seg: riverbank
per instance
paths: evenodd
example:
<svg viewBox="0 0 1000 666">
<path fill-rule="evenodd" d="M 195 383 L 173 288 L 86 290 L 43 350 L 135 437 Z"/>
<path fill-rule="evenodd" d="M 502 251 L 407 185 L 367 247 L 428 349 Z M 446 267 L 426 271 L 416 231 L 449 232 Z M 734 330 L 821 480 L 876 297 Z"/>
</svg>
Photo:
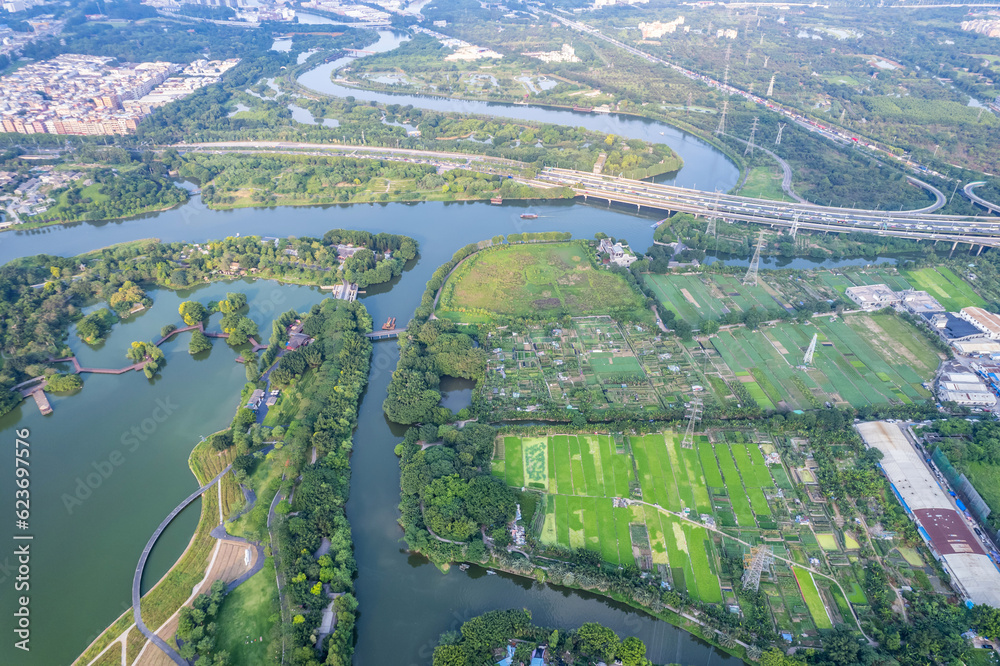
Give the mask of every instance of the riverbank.
<svg viewBox="0 0 1000 666">
<path fill-rule="evenodd" d="M 326 450 L 333 434 L 319 425 L 312 437 L 291 439 L 278 455 L 261 460 L 251 454 L 259 447 L 247 448 L 247 438 L 238 428 L 235 435 L 227 430 L 204 439 L 191 454 L 189 466 L 201 485 L 233 464 L 236 472 L 222 476 L 218 493 L 208 492 L 203 496 L 201 516 L 195 535 L 181 557 L 155 587 L 142 598 L 142 618 L 149 628 L 159 627 L 160 637 L 169 641 L 176 628 L 172 623 L 177 610 L 196 594 L 195 583 L 208 581 L 205 564 L 211 570 L 216 556 L 208 560 L 218 526 L 224 524 L 225 516 L 232 515 L 240 496 L 238 475 L 246 476 L 255 466 L 266 465 L 281 469 L 291 478 L 306 478 L 322 474 L 335 458 L 342 458 L 338 467 L 348 464 L 349 448 L 342 447 L 340 432 L 334 450 Z M 303 318 L 303 324 L 317 336 L 320 358 L 328 356 L 320 367 L 313 366 L 311 378 L 316 380 L 307 396 L 314 419 L 319 415 L 325 403 L 354 398 L 354 417 L 345 419 L 347 413 L 339 410 L 337 432 L 347 423 L 349 437 L 356 421 L 357 401 L 367 382 L 371 345 L 362 334 L 371 330 L 371 321 L 361 304 L 325 299 L 320 308 Z M 316 555 L 323 567 L 329 567 L 336 580 L 323 581 L 336 588 L 333 593 L 338 617 L 338 626 L 334 633 L 338 651 L 349 661 L 353 648 L 350 617 L 354 612 L 350 569 L 345 572 Z M 288 532 L 280 516 L 275 531 L 282 543 L 270 543 L 271 530 L 256 530 L 262 542 L 270 545 L 270 551 L 285 550 L 278 573 L 294 588 L 306 581 L 298 579 L 302 567 L 300 545 L 284 544 L 284 540 L 298 541 L 302 534 Z M 142 649 L 146 639 L 120 618 L 74 662 L 83 666 L 126 632 L 131 632 L 121 640 L 128 664 Z M 313 429 L 302 421 L 281 424 L 297 432 Z M 349 532 L 338 536 L 338 549 L 351 549 Z M 291 352 L 277 359 L 267 373 L 277 367 L 284 368 L 286 360 L 298 352 Z M 320 508 L 311 504 L 297 509 L 300 517 Z M 259 425 L 251 428 L 250 441 L 257 442 L 261 429 Z M 311 328 L 310 317 L 317 317 L 323 332 Z M 299 607 L 302 603 L 296 588 L 296 603 L 282 602 L 283 606 Z M 246 402 L 251 385 L 247 385 L 240 400 L 241 405 Z M 290 620 L 295 625 L 306 621 L 300 613 Z M 343 328 L 345 316 L 355 321 L 351 328 Z M 294 321 L 295 317 L 286 312 L 279 322 Z M 275 337 L 285 332 L 285 324 L 275 328 Z M 313 450 L 311 462 L 307 462 L 307 443 Z M 224 436 L 229 444 L 219 447 L 217 439 Z M 335 537 L 317 528 L 324 540 Z M 344 552 L 337 552 L 337 561 L 342 567 Z M 317 465 L 317 448 L 323 451 L 324 456 Z M 264 379 L 263 386 L 270 389 L 270 382 Z M 290 511 L 277 511 L 282 517 Z M 317 619 L 311 613 L 310 623 Z"/>
<path fill-rule="evenodd" d="M 142 616 L 147 625 L 157 631 L 169 620 L 203 581 L 216 540 L 211 536 L 211 531 L 219 522 L 219 515 L 227 515 L 235 496 L 232 490 L 236 482 L 228 475 L 220 481 L 227 489 L 219 494 L 208 492 L 202 496 L 199 522 L 190 541 L 175 563 L 142 597 Z M 122 645 L 121 662 L 131 664 L 148 641 L 138 630 L 133 621 L 133 612 L 130 608 L 96 638 L 74 662 L 74 666 L 86 666 L 96 660 L 99 655 L 106 655 L 105 648 L 115 651 L 110 646 L 117 641 Z M 201 487 L 233 461 L 235 451 L 223 452 L 212 451 L 207 438 L 194 447 L 189 458 L 189 469 Z M 223 504 L 218 503 L 221 496 Z M 235 495 L 239 495 L 238 486 Z"/>
<path fill-rule="evenodd" d="M 616 116 L 663 123 L 694 136 L 725 154 L 740 171 L 740 181 L 747 166 L 745 158 L 730 146 L 718 140 L 715 134 L 707 132 L 701 128 L 669 115 L 616 109 L 607 113 L 596 113 L 592 111 L 583 111 L 572 105 L 535 100 L 528 102 L 516 97 L 493 97 L 464 94 L 446 95 L 430 90 L 418 90 L 400 89 L 387 85 L 379 86 L 373 85 L 369 82 L 351 79 L 333 78 L 337 72 L 332 72 L 331 82 L 348 90 L 352 90 L 389 95 L 408 95 L 416 97 L 428 97 L 463 102 L 476 102 L 492 105 L 506 105 L 544 109 L 581 114 L 588 114 L 595 117 Z M 294 90 L 305 97 L 315 99 L 322 98 L 323 94 L 299 83 L 298 78 L 312 67 L 300 67 L 282 77 L 284 81 Z M 683 167 L 684 160 L 678 155 L 679 164 L 650 173 L 642 178 L 652 178 L 678 170 Z"/>
<path fill-rule="evenodd" d="M 25 231 L 67 224 L 86 222 L 109 222 L 133 219 L 152 214 L 168 211 L 179 207 L 187 203 L 187 199 L 165 206 L 146 208 L 127 215 L 98 218 L 90 218 L 83 216 L 72 218 L 61 218 L 47 219 L 43 221 L 31 221 L 0 228 L 0 231 Z"/>
</svg>

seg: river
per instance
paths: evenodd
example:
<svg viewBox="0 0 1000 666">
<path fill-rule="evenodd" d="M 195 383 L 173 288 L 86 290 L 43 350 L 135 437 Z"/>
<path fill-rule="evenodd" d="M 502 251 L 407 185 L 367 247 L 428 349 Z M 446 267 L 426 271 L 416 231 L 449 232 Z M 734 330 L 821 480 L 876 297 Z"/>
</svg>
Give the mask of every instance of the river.
<svg viewBox="0 0 1000 666">
<path fill-rule="evenodd" d="M 0 645 L 0 664 L 67 664 L 128 606 L 131 576 L 146 540 L 162 518 L 197 485 L 185 461 L 200 437 L 227 425 L 236 409 L 245 373 L 224 341 L 216 340 L 210 353 L 194 358 L 187 353 L 187 335 L 164 344 L 167 362 L 154 381 L 137 372 L 119 376 L 84 375 L 84 389 L 76 395 L 50 397 L 55 413 L 43 418 L 29 401 L 0 420 L 0 439 L 13 449 L 15 428 L 31 431 L 31 653 L 16 650 L 10 637 Z M 356 590 L 361 604 L 356 665 L 428 664 L 437 635 L 490 608 L 527 607 L 538 623 L 572 627 L 593 619 L 646 641 L 653 661 L 711 665 L 738 662 L 668 624 L 590 595 L 553 588 L 509 576 L 485 576 L 481 570 L 441 572 L 420 558 L 405 554 L 397 522 L 398 469 L 393 450 L 402 430 L 386 422 L 380 407 L 397 357 L 395 343 L 376 343 L 369 389 L 362 403 L 353 461 L 353 481 L 348 513 L 352 523 L 359 571 Z M 83 223 L 0 234 L 0 263 L 40 253 L 68 256 L 129 240 L 156 237 L 166 241 L 202 241 L 238 234 L 317 236 L 337 227 L 408 234 L 420 241 L 421 255 L 394 283 L 369 289 L 363 300 L 377 323 L 389 316 L 409 319 L 432 272 L 460 246 L 499 234 L 559 229 L 587 239 L 600 230 L 629 240 L 641 251 L 652 242 L 651 218 L 562 201 L 492 206 L 481 203 L 424 203 L 210 211 L 196 198 L 173 210 L 117 222 Z M 157 339 L 161 325 L 178 322 L 177 304 L 191 297 L 206 303 L 234 290 L 248 293 L 252 316 L 266 335 L 273 317 L 290 308 L 305 310 L 324 296 L 318 289 L 249 280 L 206 285 L 189 292 L 151 291 L 154 307 L 118 325 L 100 348 L 90 348 L 71 334 L 68 342 L 86 365 L 117 368 L 128 363 L 123 354 L 131 341 Z M 659 131 L 687 162 L 674 182 L 727 190 L 736 181 L 736 169 L 712 147 L 668 127 L 636 119 L 511 106 L 419 98 L 421 106 L 442 103 L 460 110 L 585 125 L 626 136 L 657 140 Z M 147 588 L 177 559 L 187 543 L 199 516 L 197 502 L 170 526 L 153 551 L 144 584 Z M 1 609 L 8 632 L 13 628 L 15 559 L 10 548 L 0 558 Z M 13 473 L 0 475 L 0 496 L 13 497 Z M 13 525 L 6 523 L 1 535 L 11 543 Z M 533 221 L 519 219 L 526 209 L 540 215 Z M 329 82 L 329 72 L 304 75 Z M 401 100 L 381 93 L 370 98 Z M 466 397 L 456 385 L 456 401 Z"/>
<path fill-rule="evenodd" d="M 411 105 L 422 109 L 491 116 L 580 127 L 628 138 L 666 144 L 685 160 L 682 170 L 655 178 L 657 182 L 706 190 L 728 191 L 734 187 L 739 177 L 739 170 L 723 153 L 703 140 L 668 124 L 624 114 L 600 114 L 528 105 L 474 101 L 424 95 L 370 91 L 347 87 L 334 83 L 331 77 L 335 71 L 348 64 L 354 59 L 342 58 L 319 66 L 300 75 L 296 81 L 304 87 L 324 94 L 389 104 Z M 402 35 L 384 30 L 379 32 L 379 40 L 364 49 L 377 53 L 392 50 L 408 39 Z"/>
</svg>

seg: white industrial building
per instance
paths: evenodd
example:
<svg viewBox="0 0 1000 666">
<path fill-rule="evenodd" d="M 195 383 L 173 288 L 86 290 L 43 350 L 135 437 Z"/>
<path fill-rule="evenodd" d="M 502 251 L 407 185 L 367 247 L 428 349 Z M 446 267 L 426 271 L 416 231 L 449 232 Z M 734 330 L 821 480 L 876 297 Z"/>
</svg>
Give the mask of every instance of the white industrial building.
<svg viewBox="0 0 1000 666">
<path fill-rule="evenodd" d="M 869 422 L 856 426 L 867 446 L 876 448 L 884 454 L 880 465 L 908 514 L 916 521 L 921 535 L 929 544 L 933 553 L 942 563 L 951 576 L 953 584 L 973 603 L 1000 607 L 1000 572 L 973 531 L 968 518 L 958 511 L 953 501 L 940 485 L 913 445 L 908 441 L 900 426 L 883 422 Z"/>
<path fill-rule="evenodd" d="M 1000 339 L 1000 315 L 986 311 L 982 308 L 976 307 L 965 307 L 958 314 L 959 317 L 970 323 L 982 332 L 988 338 L 992 340 Z"/>
<path fill-rule="evenodd" d="M 900 296 L 885 284 L 875 284 L 849 287 L 845 291 L 845 295 L 863 309 L 871 311 L 898 305 L 901 301 Z"/>
<path fill-rule="evenodd" d="M 943 372 L 938 379 L 938 398 L 943 402 L 952 402 L 965 406 L 974 406 L 991 407 L 996 404 L 997 398 L 989 389 L 979 376 L 971 372 Z"/>
</svg>

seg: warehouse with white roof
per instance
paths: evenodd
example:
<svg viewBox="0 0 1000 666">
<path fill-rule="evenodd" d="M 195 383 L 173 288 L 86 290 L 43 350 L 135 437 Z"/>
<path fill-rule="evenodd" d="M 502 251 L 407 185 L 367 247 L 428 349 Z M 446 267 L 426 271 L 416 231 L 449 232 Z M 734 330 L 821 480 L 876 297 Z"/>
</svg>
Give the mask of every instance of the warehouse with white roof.
<svg viewBox="0 0 1000 666">
<path fill-rule="evenodd" d="M 879 449 L 884 454 L 880 465 L 907 512 L 917 522 L 921 535 L 928 541 L 932 551 L 943 563 L 957 585 L 974 604 L 986 604 L 1000 608 L 1000 572 L 972 530 L 965 516 L 957 510 L 951 498 L 942 488 L 915 448 L 907 439 L 900 426 L 884 422 L 869 422 L 856 426 L 867 446 Z"/>
</svg>

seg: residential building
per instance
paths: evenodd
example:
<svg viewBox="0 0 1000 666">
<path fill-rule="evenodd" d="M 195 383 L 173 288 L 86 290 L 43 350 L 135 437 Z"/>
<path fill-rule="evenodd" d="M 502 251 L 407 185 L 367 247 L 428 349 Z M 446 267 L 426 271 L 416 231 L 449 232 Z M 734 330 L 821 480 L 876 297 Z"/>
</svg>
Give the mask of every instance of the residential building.
<svg viewBox="0 0 1000 666">
<path fill-rule="evenodd" d="M 623 246 L 620 242 L 612 244 L 611 240 L 607 238 L 602 238 L 599 244 L 598 251 L 599 256 L 604 255 L 604 263 L 612 264 L 624 267 L 630 266 L 633 262 L 637 260 L 637 257 L 626 252 Z"/>
</svg>

